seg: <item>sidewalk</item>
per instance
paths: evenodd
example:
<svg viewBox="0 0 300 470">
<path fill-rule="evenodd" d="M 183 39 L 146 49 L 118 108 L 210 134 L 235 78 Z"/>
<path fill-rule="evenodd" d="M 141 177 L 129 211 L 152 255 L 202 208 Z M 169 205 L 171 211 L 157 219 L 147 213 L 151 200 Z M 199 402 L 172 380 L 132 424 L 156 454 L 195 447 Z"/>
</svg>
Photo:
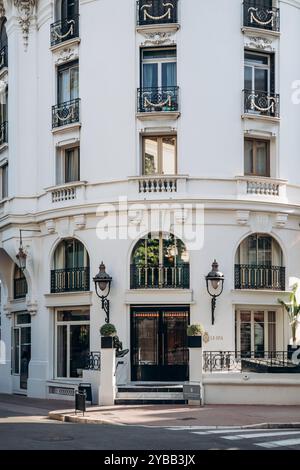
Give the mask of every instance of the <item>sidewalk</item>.
<svg viewBox="0 0 300 470">
<path fill-rule="evenodd" d="M 206 426 L 210 427 L 225 426 L 242 426 L 265 425 L 265 427 L 300 427 L 300 406 L 275 406 L 207 405 L 202 408 L 196 407 L 189 407 L 185 405 L 129 405 L 125 406 L 97 407 L 88 407 L 84 417 L 80 411 L 75 415 L 74 409 L 55 411 L 49 413 L 49 418 L 62 421 L 86 423 L 101 424 L 130 425 L 161 426 L 173 427 L 174 426 Z"/>
</svg>

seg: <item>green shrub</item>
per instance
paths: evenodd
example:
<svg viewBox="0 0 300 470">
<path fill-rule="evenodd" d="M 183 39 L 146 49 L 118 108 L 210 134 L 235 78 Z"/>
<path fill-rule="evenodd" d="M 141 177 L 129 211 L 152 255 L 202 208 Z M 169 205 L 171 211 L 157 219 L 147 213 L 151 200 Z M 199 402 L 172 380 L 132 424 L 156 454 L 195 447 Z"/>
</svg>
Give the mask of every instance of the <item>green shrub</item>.
<svg viewBox="0 0 300 470">
<path fill-rule="evenodd" d="M 112 337 L 116 336 L 117 332 L 116 328 L 113 324 L 107 323 L 106 323 L 100 328 L 100 332 L 101 336 L 112 336 Z"/>
</svg>

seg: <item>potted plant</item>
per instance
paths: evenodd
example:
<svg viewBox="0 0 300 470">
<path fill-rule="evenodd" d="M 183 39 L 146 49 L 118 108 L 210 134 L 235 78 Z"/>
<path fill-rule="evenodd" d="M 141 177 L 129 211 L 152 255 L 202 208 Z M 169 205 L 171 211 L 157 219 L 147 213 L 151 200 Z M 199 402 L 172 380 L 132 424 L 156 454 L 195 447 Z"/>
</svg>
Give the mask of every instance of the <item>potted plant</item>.
<svg viewBox="0 0 300 470">
<path fill-rule="evenodd" d="M 287 303 L 280 299 L 277 301 L 284 307 L 288 314 L 292 333 L 292 338 L 293 344 L 288 346 L 288 358 L 291 359 L 292 354 L 297 348 L 297 329 L 300 311 L 300 305 L 297 298 L 297 292 L 299 287 L 298 283 L 295 283 L 292 288 L 289 299 L 289 302 Z"/>
<path fill-rule="evenodd" d="M 202 346 L 202 336 L 204 333 L 204 329 L 202 325 L 198 324 L 193 324 L 188 326 L 187 330 L 188 342 L 188 347 L 191 348 L 201 348 Z"/>
<path fill-rule="evenodd" d="M 110 349 L 114 348 L 115 343 L 114 342 L 114 338 L 117 334 L 117 332 L 116 328 L 113 324 L 107 323 L 106 323 L 100 328 L 101 340 L 101 347 L 102 349 L 106 349 L 110 348 Z"/>
</svg>

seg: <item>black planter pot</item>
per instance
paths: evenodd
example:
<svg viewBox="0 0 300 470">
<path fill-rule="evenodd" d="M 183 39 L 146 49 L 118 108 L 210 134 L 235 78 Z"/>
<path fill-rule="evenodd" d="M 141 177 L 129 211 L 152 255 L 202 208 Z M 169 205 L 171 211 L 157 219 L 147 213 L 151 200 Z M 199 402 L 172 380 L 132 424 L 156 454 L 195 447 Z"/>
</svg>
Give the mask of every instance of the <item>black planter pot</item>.
<svg viewBox="0 0 300 470">
<path fill-rule="evenodd" d="M 113 349 L 114 347 L 114 338 L 111 336 L 101 336 L 101 349 Z"/>
<path fill-rule="evenodd" d="M 201 348 L 202 346 L 202 336 L 188 336 L 188 347 L 191 348 Z"/>
<path fill-rule="evenodd" d="M 288 359 L 291 360 L 292 358 L 293 353 L 299 348 L 298 346 L 288 345 Z"/>
</svg>

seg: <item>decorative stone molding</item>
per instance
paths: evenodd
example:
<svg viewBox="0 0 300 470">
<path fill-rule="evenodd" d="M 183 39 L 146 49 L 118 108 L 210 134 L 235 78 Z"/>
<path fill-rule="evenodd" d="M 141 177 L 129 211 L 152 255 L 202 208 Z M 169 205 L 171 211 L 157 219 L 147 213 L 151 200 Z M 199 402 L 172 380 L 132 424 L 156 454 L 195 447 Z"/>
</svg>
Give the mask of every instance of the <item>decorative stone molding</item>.
<svg viewBox="0 0 300 470">
<path fill-rule="evenodd" d="M 28 300 L 26 304 L 27 309 L 28 313 L 32 316 L 35 316 L 37 314 L 38 308 L 38 304 L 36 300 Z"/>
<path fill-rule="evenodd" d="M 244 45 L 246 46 L 244 47 L 251 48 L 262 50 L 269 50 L 273 51 L 274 49 L 272 46 L 272 40 L 269 39 L 264 37 L 258 36 L 252 36 L 248 38 L 248 42 Z"/>
<path fill-rule="evenodd" d="M 4 17 L 6 13 L 5 10 L 4 3 L 3 5 L 3 1 L 4 0 L 0 1 L 0 18 Z"/>
<path fill-rule="evenodd" d="M 45 226 L 46 224 L 46 230 L 47 230 L 49 234 L 51 234 L 55 233 L 55 221 L 52 219 L 48 220 L 47 219 Z"/>
<path fill-rule="evenodd" d="M 19 15 L 18 20 L 22 31 L 24 47 L 26 52 L 28 46 L 30 26 L 34 15 L 34 10 L 37 4 L 37 0 L 14 0 L 14 5 L 17 9 Z"/>
<path fill-rule="evenodd" d="M 74 216 L 75 229 L 81 230 L 85 228 L 86 226 L 86 219 L 85 215 L 77 215 L 79 216 Z"/>
<path fill-rule="evenodd" d="M 66 63 L 66 62 L 74 60 L 78 58 L 78 48 L 72 47 L 65 47 L 59 51 L 55 59 L 55 63 L 58 64 Z"/>
<path fill-rule="evenodd" d="M 286 226 L 288 219 L 288 214 L 284 213 L 278 213 L 277 215 L 276 213 L 275 224 L 278 228 L 284 228 Z"/>
<path fill-rule="evenodd" d="M 144 46 L 150 46 L 171 45 L 175 44 L 175 41 L 171 39 L 172 35 L 170 32 L 153 32 L 149 33 L 146 33 L 142 34 L 144 35 L 146 39 L 141 45 Z"/>
<path fill-rule="evenodd" d="M 242 226 L 244 226 L 248 224 L 250 216 L 250 211 L 237 211 L 236 214 L 236 219 L 238 224 Z"/>
<path fill-rule="evenodd" d="M 251 220 L 251 228 L 252 232 L 265 233 L 271 233 L 272 227 L 272 217 L 268 214 L 260 214 L 258 213 L 253 216 Z"/>
<path fill-rule="evenodd" d="M 7 304 L 3 305 L 3 312 L 8 319 L 10 319 L 12 316 L 11 306 L 10 304 Z"/>
<path fill-rule="evenodd" d="M 4 74 L 0 81 L 0 94 L 2 102 L 3 104 L 3 99 L 5 98 L 5 94 L 8 83 L 8 75 L 6 74 L 5 76 Z"/>
</svg>

